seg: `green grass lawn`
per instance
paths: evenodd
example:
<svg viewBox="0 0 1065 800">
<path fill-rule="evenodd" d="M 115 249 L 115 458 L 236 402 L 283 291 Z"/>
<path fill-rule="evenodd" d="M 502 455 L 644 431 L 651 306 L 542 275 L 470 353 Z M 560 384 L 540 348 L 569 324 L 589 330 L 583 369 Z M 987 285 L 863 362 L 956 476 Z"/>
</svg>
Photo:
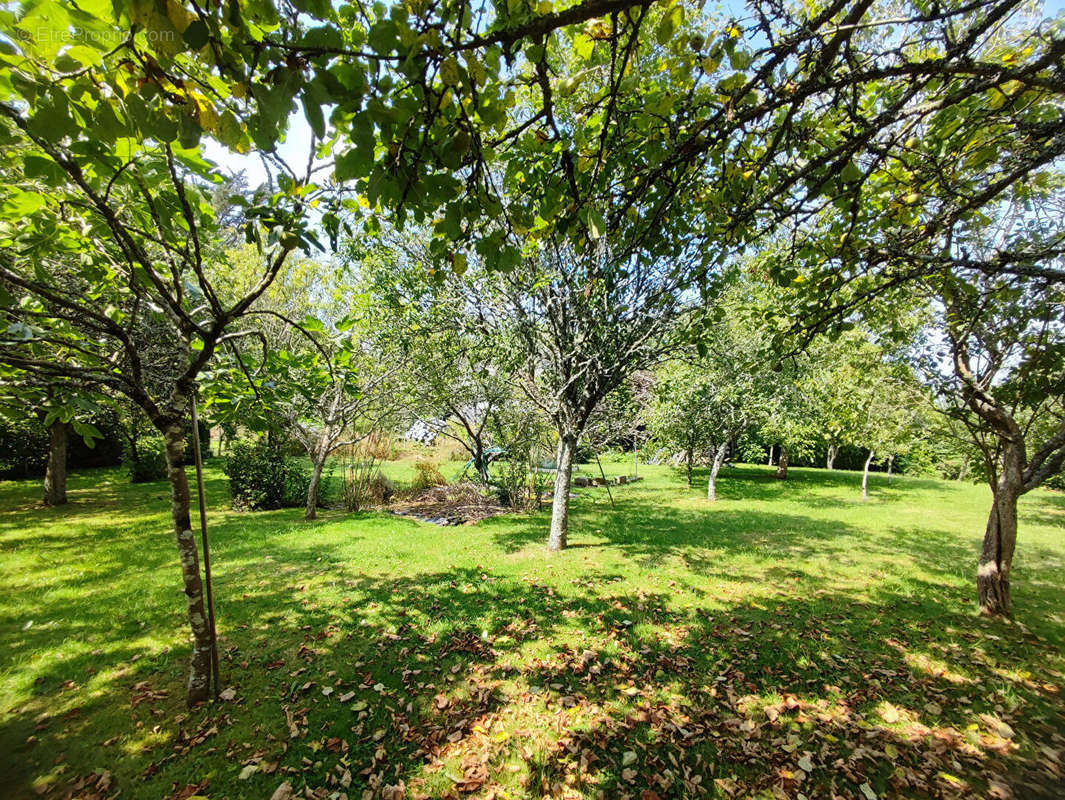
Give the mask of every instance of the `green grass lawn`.
<svg viewBox="0 0 1065 800">
<path fill-rule="evenodd" d="M 989 502 L 987 487 L 874 475 L 870 502 L 860 501 L 860 474 L 793 469 L 786 483 L 773 480 L 769 468 L 752 466 L 725 471 L 713 506 L 672 467 L 641 467 L 648 480 L 614 489 L 615 509 L 602 489 L 581 490 L 574 502 L 570 550 L 552 555 L 545 550 L 547 511 L 447 529 L 379 513 L 327 513 L 305 524 L 300 510 L 241 514 L 229 510 L 225 479 L 213 461 L 208 486 L 223 685 L 234 689 L 233 699 L 187 713 L 182 703 L 189 640 L 165 483 L 131 487 L 118 469 L 73 474 L 67 508 L 41 509 L 37 483 L 0 483 L 0 774 L 5 796 L 269 798 L 283 781 L 321 797 L 757 797 L 1060 797 L 1065 773 L 1065 615 L 1065 496 L 1039 491 L 1024 499 L 1013 583 L 1017 624 L 974 615 L 975 560 Z"/>
</svg>

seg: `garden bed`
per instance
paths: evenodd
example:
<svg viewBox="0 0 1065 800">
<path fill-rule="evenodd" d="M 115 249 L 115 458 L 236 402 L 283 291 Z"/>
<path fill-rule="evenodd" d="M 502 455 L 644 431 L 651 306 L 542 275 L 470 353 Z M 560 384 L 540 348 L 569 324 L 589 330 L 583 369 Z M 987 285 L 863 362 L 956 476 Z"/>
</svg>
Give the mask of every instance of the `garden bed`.
<svg viewBox="0 0 1065 800">
<path fill-rule="evenodd" d="M 474 524 L 484 519 L 506 513 L 512 510 L 500 504 L 496 498 L 483 492 L 475 485 L 468 483 L 430 487 L 412 496 L 401 499 L 393 503 L 390 509 L 394 514 L 411 517 L 422 521 L 444 526 L 453 525 Z"/>
</svg>

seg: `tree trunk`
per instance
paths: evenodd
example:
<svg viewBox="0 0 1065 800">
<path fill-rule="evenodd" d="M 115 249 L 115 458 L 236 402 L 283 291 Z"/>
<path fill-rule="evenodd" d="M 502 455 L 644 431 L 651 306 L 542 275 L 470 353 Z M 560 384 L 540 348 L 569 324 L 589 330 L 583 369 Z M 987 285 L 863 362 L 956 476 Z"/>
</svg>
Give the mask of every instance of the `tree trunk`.
<svg viewBox="0 0 1065 800">
<path fill-rule="evenodd" d="M 693 484 L 693 460 L 694 456 L 693 449 L 689 447 L 686 451 L 686 461 L 687 483 L 690 488 Z"/>
<path fill-rule="evenodd" d="M 44 492 L 43 501 L 45 505 L 52 506 L 62 505 L 67 503 L 66 485 L 67 481 L 67 461 L 69 425 L 57 419 L 49 427 L 49 452 L 44 481 Z"/>
<path fill-rule="evenodd" d="M 789 458 L 787 446 L 782 445 L 778 462 L 778 468 L 775 477 L 782 480 L 787 478 Z"/>
<path fill-rule="evenodd" d="M 996 492 L 985 532 L 978 571 L 977 581 L 979 605 L 983 613 L 994 615 L 1009 615 L 1011 607 L 1010 584 L 1009 574 L 1013 552 L 1015 547 L 1017 527 L 1017 496 L 1010 492 Z"/>
<path fill-rule="evenodd" d="M 482 440 L 478 437 L 473 437 L 474 455 L 474 465 L 482 484 L 487 484 L 489 480 L 488 466 L 485 460 L 484 447 Z"/>
<path fill-rule="evenodd" d="M 873 461 L 875 454 L 875 449 L 870 449 L 869 454 L 865 462 L 862 484 L 862 500 L 868 500 L 868 481 L 871 462 Z"/>
<path fill-rule="evenodd" d="M 554 492 L 552 500 L 552 513 L 548 547 L 552 551 L 562 550 L 567 546 L 569 505 L 570 501 L 570 484 L 577 441 L 575 436 L 563 436 L 559 442 L 557 453 Z"/>
<path fill-rule="evenodd" d="M 829 445 L 826 462 L 826 469 L 830 470 L 834 470 L 834 462 L 838 452 L 838 447 L 834 444 Z"/>
<path fill-rule="evenodd" d="M 891 481 L 893 468 L 894 455 L 890 455 L 887 460 L 887 477 L 889 482 Z"/>
<path fill-rule="evenodd" d="M 1009 575 L 1017 536 L 1017 502 L 1024 489 L 1024 465 L 1026 460 L 1023 439 L 1018 442 L 1004 442 L 1002 471 L 993 490 L 993 503 L 986 529 L 979 564 L 977 582 L 979 605 L 983 613 L 995 615 L 1009 615 L 1011 608 L 1010 585 Z"/>
<path fill-rule="evenodd" d="M 316 512 L 318 504 L 320 480 L 326 460 L 327 456 L 319 454 L 315 460 L 308 488 L 307 494 L 305 514 L 305 520 L 314 520 L 316 517 Z"/>
<path fill-rule="evenodd" d="M 969 456 L 965 454 L 957 479 L 959 482 L 964 481 L 966 475 L 968 470 L 969 460 Z"/>
<path fill-rule="evenodd" d="M 716 501 L 716 481 L 718 473 L 726 452 L 727 444 L 722 444 L 716 449 L 708 483 L 708 494 L 707 496 L 709 501 Z"/>
<path fill-rule="evenodd" d="M 182 418 L 173 417 L 156 423 L 164 437 L 169 478 L 172 497 L 172 517 L 181 567 L 188 614 L 192 635 L 192 649 L 186 699 L 189 706 L 206 701 L 208 697 L 211 662 L 211 637 L 205 609 L 203 587 L 199 565 L 198 552 L 190 521 L 190 491 L 185 469 L 185 432 Z"/>
<path fill-rule="evenodd" d="M 767 462 L 767 466 L 772 466 L 773 464 L 774 449 L 775 445 L 771 445 L 769 449 L 768 457 Z"/>
</svg>

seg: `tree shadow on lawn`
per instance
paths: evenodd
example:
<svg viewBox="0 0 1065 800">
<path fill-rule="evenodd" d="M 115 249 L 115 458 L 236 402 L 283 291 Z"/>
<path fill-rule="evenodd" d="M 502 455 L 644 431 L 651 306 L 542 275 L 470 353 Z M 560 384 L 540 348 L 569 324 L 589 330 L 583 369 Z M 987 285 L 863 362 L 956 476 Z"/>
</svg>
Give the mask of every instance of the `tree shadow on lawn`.
<svg viewBox="0 0 1065 800">
<path fill-rule="evenodd" d="M 1020 505 L 1021 513 L 1024 520 L 1065 530 L 1065 492 L 1050 490 L 1045 490 L 1035 495 L 1028 495 L 1022 498 Z"/>
<path fill-rule="evenodd" d="M 404 782 L 408 797 L 491 796 L 492 788 L 518 779 L 522 796 L 562 796 L 565 790 L 623 798 L 654 790 L 659 797 L 750 796 L 777 788 L 790 795 L 859 797 L 862 782 L 882 796 L 974 797 L 984 794 L 996 774 L 1020 798 L 1053 797 L 1063 764 L 1060 660 L 1018 626 L 973 616 L 935 585 L 909 596 L 883 588 L 857 592 L 788 585 L 751 590 L 752 598 L 719 608 L 679 607 L 671 594 L 625 589 L 612 574 L 593 572 L 566 584 L 497 575 L 490 569 L 457 568 L 396 579 L 312 570 L 314 548 L 287 557 L 309 565 L 298 586 L 259 580 L 234 607 L 224 643 L 223 683 L 236 688 L 235 700 L 180 717 L 180 664 L 149 659 L 130 676 L 103 682 L 70 719 L 58 715 L 40 732 L 41 743 L 6 747 L 8 774 L 16 787 L 32 773 L 28 758 L 68 753 L 69 761 L 115 770 L 123 796 L 163 797 L 176 787 L 209 779 L 203 795 L 268 797 L 283 779 L 297 787 L 382 796 L 384 788 Z M 10 746 L 34 726 L 36 706 L 7 714 L 0 729 L 0 741 Z M 117 745 L 102 748 L 92 724 L 102 713 L 128 717 Z M 253 763 L 258 769 L 243 781 L 235 775 Z"/>
<path fill-rule="evenodd" d="M 672 558 L 682 558 L 693 571 L 709 576 L 733 569 L 731 557 L 740 554 L 774 560 L 790 557 L 798 562 L 816 558 L 831 558 L 840 563 L 855 563 L 863 556 L 873 554 L 884 556 L 912 555 L 930 570 L 945 566 L 954 575 L 956 563 L 974 561 L 976 552 L 952 534 L 937 535 L 935 530 L 872 529 L 858 528 L 838 520 L 752 509 L 740 511 L 723 503 L 692 509 L 667 507 L 653 497 L 633 493 L 619 498 L 615 509 L 601 503 L 576 505 L 571 512 L 570 537 L 574 546 L 610 549 L 639 560 L 643 567 L 652 568 Z M 480 525 L 505 552 L 515 552 L 546 541 L 547 519 L 541 514 L 520 519 L 504 518 L 486 521 Z"/>
<path fill-rule="evenodd" d="M 718 499 L 762 501 L 784 500 L 813 507 L 833 505 L 839 502 L 861 502 L 862 471 L 828 470 L 813 468 L 791 468 L 786 479 L 776 479 L 774 468 L 755 465 L 741 464 L 723 467 L 717 482 Z M 950 484 L 940 480 L 896 475 L 889 479 L 883 472 L 871 472 L 869 488 L 872 496 L 890 500 L 900 499 L 915 491 L 938 494 L 949 494 L 953 489 Z M 709 471 L 708 467 L 697 467 L 693 472 L 693 485 L 691 489 L 705 495 Z M 670 466 L 668 468 L 673 485 L 680 491 L 687 489 L 686 468 Z"/>
<path fill-rule="evenodd" d="M 532 579 L 466 567 L 395 577 L 361 574 L 360 565 L 332 560 L 290 513 L 229 518 L 213 529 L 226 565 L 218 577 L 224 611 L 223 684 L 236 687 L 236 700 L 184 715 L 182 701 L 187 645 L 169 531 L 164 547 L 148 548 L 126 527 L 112 533 L 119 546 L 100 574 L 63 576 L 66 589 L 40 596 L 40 620 L 64 620 L 63 640 L 84 641 L 100 626 L 110 631 L 103 655 L 85 649 L 34 668 L 38 683 L 31 701 L 5 712 L 0 727 L 1 766 L 14 796 L 30 796 L 29 781 L 62 759 L 53 797 L 96 766 L 113 770 L 124 797 L 157 797 L 206 779 L 210 797 L 269 797 L 279 783 L 377 796 L 403 780 L 410 796 L 490 795 L 494 785 L 520 783 L 522 796 L 560 796 L 567 790 L 618 797 L 654 790 L 660 797 L 747 796 L 774 789 L 813 796 L 859 797 L 861 782 L 884 796 L 973 797 L 987 792 L 990 776 L 1005 773 L 1016 797 L 1053 797 L 1062 775 L 1061 651 L 1021 626 L 972 616 L 967 591 L 887 569 L 864 587 L 840 588 L 810 569 L 809 559 L 895 555 L 901 549 L 929 562 L 930 576 L 956 574 L 950 563 L 975 557 L 963 546 L 920 531 L 866 531 L 797 515 L 715 509 L 709 512 L 668 509 L 634 492 L 613 511 L 577 509 L 582 543 L 619 553 L 651 570 L 668 558 L 680 558 L 701 581 L 684 591 L 695 604 L 663 591 L 641 591 L 607 565 L 591 565 L 576 577 Z M 446 535 L 490 536 L 511 551 L 546 537 L 545 521 L 509 519 Z M 4 670 L 26 669 L 34 654 L 56 644 L 52 632 L 29 629 L 22 654 L 6 660 Z M 130 566 L 173 571 L 173 586 L 155 587 L 135 603 L 142 586 L 124 574 Z M 243 538 L 247 529 L 274 523 L 293 527 L 266 562 L 267 535 Z M 127 641 L 140 628 L 174 649 L 147 653 Z M 1036 590 L 1045 603 L 1061 588 L 1050 579 Z M 725 580 L 737 581 L 744 595 L 717 596 Z M 93 534 L 81 532 L 64 546 L 87 547 Z M 113 608 L 131 609 L 128 621 L 105 618 Z M 742 572 L 738 561 L 749 554 L 758 561 Z M 236 775 L 253 764 L 258 769 L 244 781 Z M 104 747 L 105 730 L 119 739 Z"/>
</svg>

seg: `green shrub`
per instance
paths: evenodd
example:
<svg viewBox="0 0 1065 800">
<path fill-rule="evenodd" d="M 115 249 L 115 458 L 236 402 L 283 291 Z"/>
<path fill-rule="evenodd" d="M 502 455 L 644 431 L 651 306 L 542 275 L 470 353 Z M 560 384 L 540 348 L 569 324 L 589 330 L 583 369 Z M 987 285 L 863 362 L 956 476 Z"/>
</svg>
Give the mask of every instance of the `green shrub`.
<svg viewBox="0 0 1065 800">
<path fill-rule="evenodd" d="M 124 444 L 122 460 L 133 484 L 155 482 L 167 479 L 168 473 L 164 440 L 160 434 L 138 435 L 135 451 L 128 441 Z M 200 433 L 201 458 L 205 460 L 210 456 L 209 426 L 201 419 L 199 423 Z M 191 425 L 186 430 L 185 445 L 185 458 L 187 467 L 195 464 L 195 455 Z"/>
<path fill-rule="evenodd" d="M 135 453 L 127 443 L 125 450 L 124 459 L 126 467 L 132 483 L 146 483 L 164 480 L 168 477 L 164 440 L 161 436 L 143 436 L 138 439 Z"/>
<path fill-rule="evenodd" d="M 353 461 L 345 467 L 341 490 L 341 502 L 347 511 L 356 512 L 372 506 L 380 506 L 386 504 L 395 493 L 395 488 L 391 481 L 380 471 L 377 460 L 372 458 Z"/>
<path fill-rule="evenodd" d="M 414 464 L 415 476 L 412 482 L 412 488 L 415 490 L 421 490 L 437 486 L 442 486 L 447 485 L 447 481 L 440 471 L 435 463 L 427 461 L 419 461 Z"/>
<path fill-rule="evenodd" d="M 574 463 L 581 464 L 589 463 L 595 459 L 596 451 L 594 447 L 589 443 L 581 440 L 578 444 L 574 453 Z"/>
<path fill-rule="evenodd" d="M 226 459 L 225 472 L 229 479 L 231 495 L 234 507 L 240 509 L 259 510 L 301 506 L 305 504 L 309 478 L 308 471 L 301 461 L 286 457 L 280 448 L 272 446 L 265 441 L 253 443 L 238 442 L 233 445 Z"/>
</svg>

